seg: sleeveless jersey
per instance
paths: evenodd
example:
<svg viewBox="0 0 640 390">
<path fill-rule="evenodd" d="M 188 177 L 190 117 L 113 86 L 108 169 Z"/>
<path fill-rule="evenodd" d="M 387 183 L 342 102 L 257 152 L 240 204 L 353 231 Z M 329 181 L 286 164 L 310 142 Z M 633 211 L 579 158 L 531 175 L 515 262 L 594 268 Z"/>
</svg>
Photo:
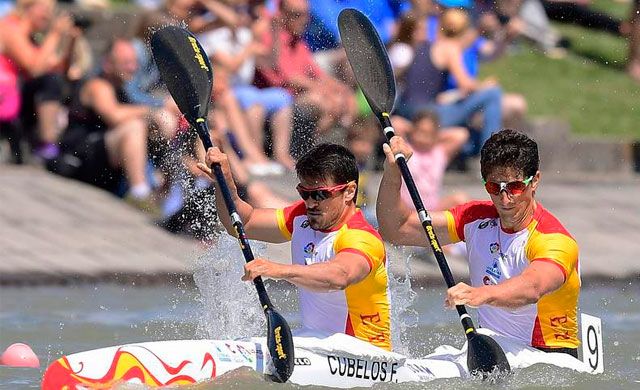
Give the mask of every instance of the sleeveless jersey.
<svg viewBox="0 0 640 390">
<path fill-rule="evenodd" d="M 510 278 L 520 275 L 528 265 L 535 261 L 543 261 L 557 266 L 564 274 L 564 282 L 559 289 L 543 296 L 538 302 L 515 309 L 501 308 L 485 305 L 478 308 L 479 324 L 507 336 L 523 341 L 534 347 L 557 348 L 575 348 L 579 345 L 577 317 L 577 307 L 581 282 L 578 260 L 578 245 L 558 220 L 538 203 L 531 223 L 523 230 L 516 232 L 506 232 L 501 228 L 496 207 L 489 201 L 482 202 L 474 201 L 457 207 L 445 212 L 448 222 L 448 229 L 452 242 L 465 241 L 467 247 L 471 285 L 476 287 L 484 285 L 498 284 Z"/>
<path fill-rule="evenodd" d="M 330 261 L 339 252 L 351 252 L 363 255 L 369 263 L 370 272 L 363 280 L 342 290 L 327 292 L 314 292 L 299 286 L 299 301 L 303 327 L 310 330 L 329 334 L 338 333 L 348 334 L 387 350 L 391 350 L 390 327 L 390 310 L 385 250 L 381 238 L 375 229 L 367 222 L 359 209 L 345 224 L 330 231 L 312 230 L 307 219 L 305 202 L 299 201 L 288 207 L 277 211 L 277 217 L 280 230 L 284 237 L 291 240 L 292 264 L 308 265 Z"/>
</svg>

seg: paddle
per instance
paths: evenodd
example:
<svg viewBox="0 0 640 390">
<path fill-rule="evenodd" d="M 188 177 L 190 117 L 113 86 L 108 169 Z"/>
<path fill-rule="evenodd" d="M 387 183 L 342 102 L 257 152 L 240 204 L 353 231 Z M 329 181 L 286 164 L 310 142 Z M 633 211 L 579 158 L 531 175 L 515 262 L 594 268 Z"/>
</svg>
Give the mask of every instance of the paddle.
<svg viewBox="0 0 640 390">
<path fill-rule="evenodd" d="M 151 38 L 151 48 L 162 79 L 183 115 L 196 130 L 206 149 L 213 147 L 206 118 L 210 104 L 213 75 L 210 62 L 201 45 L 191 33 L 184 29 L 174 26 L 169 26 L 156 31 Z M 267 344 L 276 372 L 274 377 L 277 382 L 286 382 L 294 370 L 294 345 L 290 329 L 286 321 L 274 308 L 266 292 L 262 279 L 258 277 L 253 281 L 267 320 Z M 219 164 L 214 164 L 212 168 L 222 193 L 226 207 L 235 230 L 246 262 L 251 262 L 254 258 L 240 217 L 237 211 Z"/>
<path fill-rule="evenodd" d="M 370 107 L 383 126 L 386 138 L 390 140 L 395 134 L 390 118 L 396 96 L 395 77 L 387 53 L 381 40 L 373 25 L 365 15 L 354 9 L 343 9 L 339 15 L 338 22 L 341 39 L 358 84 L 362 90 Z M 494 371 L 505 372 L 510 371 L 510 366 L 502 349 L 494 339 L 478 333 L 464 305 L 457 305 L 456 307 L 468 341 L 468 349 L 467 360 L 469 371 L 473 374 L 479 373 L 485 375 Z M 398 154 L 395 159 L 406 184 L 430 245 L 446 283 L 449 288 L 455 285 L 453 277 L 433 228 L 431 219 L 423 204 L 406 162 L 405 156 Z"/>
</svg>

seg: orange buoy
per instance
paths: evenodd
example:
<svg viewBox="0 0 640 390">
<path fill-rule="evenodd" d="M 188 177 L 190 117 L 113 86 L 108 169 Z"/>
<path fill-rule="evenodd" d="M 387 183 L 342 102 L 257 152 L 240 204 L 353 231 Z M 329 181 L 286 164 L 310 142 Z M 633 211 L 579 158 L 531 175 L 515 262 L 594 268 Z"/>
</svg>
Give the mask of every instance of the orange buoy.
<svg viewBox="0 0 640 390">
<path fill-rule="evenodd" d="M 13 367 L 31 367 L 36 368 L 40 366 L 40 363 L 38 358 L 31 348 L 31 347 L 23 343 L 14 343 L 5 350 L 0 357 L 0 364 Z"/>
</svg>

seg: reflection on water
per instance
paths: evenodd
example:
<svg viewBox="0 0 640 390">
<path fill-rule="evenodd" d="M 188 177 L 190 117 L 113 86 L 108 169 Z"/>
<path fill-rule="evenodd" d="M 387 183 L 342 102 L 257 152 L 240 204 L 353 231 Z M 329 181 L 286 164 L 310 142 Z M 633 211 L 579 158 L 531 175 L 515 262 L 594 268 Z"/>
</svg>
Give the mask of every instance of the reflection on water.
<svg viewBox="0 0 640 390">
<path fill-rule="evenodd" d="M 44 368 L 60 355 L 107 346 L 132 342 L 209 337 L 220 338 L 235 335 L 261 334 L 264 322 L 252 284 L 239 282 L 242 265 L 236 259 L 227 261 L 218 257 L 201 261 L 211 264 L 195 274 L 199 290 L 192 287 L 134 287 L 115 285 L 23 288 L 0 288 L 0 349 L 14 342 L 24 342 L 32 346 L 42 364 L 42 369 L 24 369 L 0 367 L 0 389 L 15 389 L 38 388 Z M 582 375 L 548 366 L 536 366 L 517 372 L 505 383 L 495 388 L 565 387 L 578 389 L 640 388 L 640 334 L 636 329 L 640 314 L 637 298 L 640 294 L 640 286 L 635 282 L 609 286 L 586 286 L 581 297 L 582 311 L 602 317 L 604 329 L 605 374 L 598 376 Z M 444 294 L 439 284 L 437 289 L 417 288 L 415 299 L 408 296 L 402 298 L 413 302 L 406 323 L 411 326 L 393 325 L 405 330 L 400 345 L 413 357 L 426 355 L 442 344 L 461 346 L 464 339 L 455 311 L 443 311 Z M 296 294 L 283 283 L 267 283 L 271 297 L 281 313 L 291 320 L 292 328 L 297 325 Z M 240 372 L 213 383 L 193 388 L 262 388 L 266 385 L 258 375 Z M 481 388 L 485 385 L 472 381 L 440 380 L 428 384 L 427 388 Z M 394 288 L 408 292 L 405 282 L 395 282 Z"/>
</svg>

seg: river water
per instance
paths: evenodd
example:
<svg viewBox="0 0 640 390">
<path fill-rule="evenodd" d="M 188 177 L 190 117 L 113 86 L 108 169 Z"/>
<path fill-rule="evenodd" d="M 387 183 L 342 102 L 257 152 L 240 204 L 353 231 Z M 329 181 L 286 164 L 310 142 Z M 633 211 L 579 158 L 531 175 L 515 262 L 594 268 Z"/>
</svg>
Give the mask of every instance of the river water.
<svg viewBox="0 0 640 390">
<path fill-rule="evenodd" d="M 38 388 L 44 369 L 61 355 L 107 346 L 134 342 L 199 338 L 232 338 L 244 336 L 261 335 L 264 331 L 264 320 L 252 285 L 240 281 L 241 263 L 232 251 L 226 256 L 216 256 L 216 261 L 211 261 L 211 255 L 198 260 L 195 276 L 196 285 L 140 287 L 110 284 L 40 287 L 0 288 L 0 349 L 14 342 L 26 342 L 33 348 L 41 362 L 41 369 L 0 367 L 0 389 L 23 389 Z M 553 387 L 584 389 L 640 389 L 640 304 L 640 284 L 636 281 L 602 283 L 584 283 L 580 302 L 581 311 L 600 317 L 603 323 L 605 373 L 597 376 L 576 373 L 547 366 L 536 366 L 517 372 L 505 382 L 492 387 L 526 389 Z M 460 347 L 465 339 L 455 313 L 443 309 L 444 287 L 442 283 L 428 287 L 412 287 L 406 279 L 395 277 L 391 286 L 394 308 L 394 349 L 414 357 L 424 356 L 443 343 Z M 294 329 L 299 321 L 296 312 L 297 298 L 294 290 L 280 282 L 267 284 L 272 300 Z M 243 372 L 196 388 L 262 388 L 267 384 L 257 375 Z M 402 388 L 485 388 L 487 383 L 447 379 Z M 386 387 L 401 388 L 397 384 Z"/>
</svg>

